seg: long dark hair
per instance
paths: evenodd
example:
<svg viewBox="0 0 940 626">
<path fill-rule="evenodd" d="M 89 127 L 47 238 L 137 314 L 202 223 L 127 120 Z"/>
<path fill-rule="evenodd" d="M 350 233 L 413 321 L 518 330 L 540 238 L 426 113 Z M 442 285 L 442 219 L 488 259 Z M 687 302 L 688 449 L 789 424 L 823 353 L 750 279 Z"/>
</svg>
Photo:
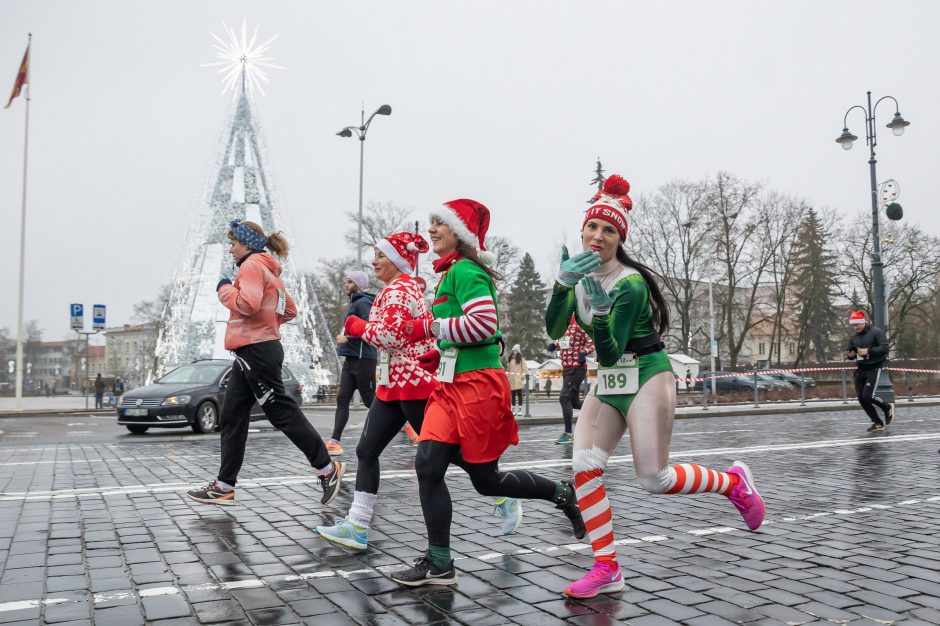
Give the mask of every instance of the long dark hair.
<svg viewBox="0 0 940 626">
<path fill-rule="evenodd" d="M 497 281 L 502 280 L 503 276 L 495 270 L 484 264 L 475 248 L 466 243 L 461 240 L 458 240 L 456 251 L 462 256 L 477 265 L 491 277 L 494 282 Z"/>
<path fill-rule="evenodd" d="M 657 329 L 660 335 L 665 335 L 668 329 L 669 323 L 669 318 L 668 307 L 659 287 L 654 273 L 651 269 L 629 256 L 623 246 L 617 246 L 616 257 L 619 262 L 638 271 L 643 277 L 649 288 L 652 302 L 651 303 L 653 322 Z"/>
<path fill-rule="evenodd" d="M 517 364 L 522 363 L 523 359 L 521 353 L 518 351 L 516 351 L 514 356 L 509 357 Z"/>
</svg>

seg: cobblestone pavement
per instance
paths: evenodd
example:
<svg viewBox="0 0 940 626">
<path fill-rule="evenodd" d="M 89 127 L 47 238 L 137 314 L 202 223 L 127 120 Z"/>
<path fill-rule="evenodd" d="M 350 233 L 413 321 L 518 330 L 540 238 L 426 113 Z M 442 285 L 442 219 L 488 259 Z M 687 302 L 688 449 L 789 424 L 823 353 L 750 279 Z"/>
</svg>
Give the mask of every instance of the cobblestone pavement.
<svg viewBox="0 0 940 626">
<path fill-rule="evenodd" d="M 192 504 L 181 493 L 214 477 L 219 459 L 219 436 L 137 437 L 117 434 L 95 441 L 46 444 L 0 437 L 0 623 L 136 624 L 140 623 L 369 624 L 663 624 L 940 623 L 940 552 L 938 476 L 940 421 L 937 409 L 902 407 L 889 433 L 868 434 L 862 412 L 715 418 L 677 421 L 673 441 L 673 461 L 695 461 L 722 469 L 738 458 L 749 462 L 768 507 L 767 523 L 751 534 L 727 499 L 716 495 L 652 496 L 638 488 L 625 441 L 611 462 L 607 478 L 626 589 L 618 594 L 585 601 L 565 601 L 560 590 L 592 564 L 589 545 L 572 540 L 566 520 L 546 502 L 526 502 L 524 523 L 517 534 L 501 538 L 490 500 L 477 495 L 459 470 L 448 478 L 455 504 L 453 542 L 460 579 L 458 588 L 401 589 L 386 574 L 422 553 L 425 537 L 412 464 L 414 452 L 400 436 L 382 458 L 383 479 L 368 551 L 360 554 L 330 546 L 311 529 L 347 512 L 356 462 L 351 461 L 344 494 L 329 508 L 319 506 L 320 493 L 303 458 L 281 434 L 267 430 L 252 434 L 235 507 Z M 524 427 L 521 445 L 507 452 L 503 466 L 536 468 L 551 478 L 568 477 L 571 447 L 553 445 L 558 426 Z"/>
</svg>

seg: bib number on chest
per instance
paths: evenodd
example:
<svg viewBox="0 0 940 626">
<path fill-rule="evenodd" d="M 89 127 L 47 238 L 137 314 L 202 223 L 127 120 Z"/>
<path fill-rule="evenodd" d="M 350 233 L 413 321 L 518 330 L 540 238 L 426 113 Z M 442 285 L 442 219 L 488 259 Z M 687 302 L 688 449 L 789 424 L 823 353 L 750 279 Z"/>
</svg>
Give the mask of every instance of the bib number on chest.
<svg viewBox="0 0 940 626">
<path fill-rule="evenodd" d="M 444 383 L 453 383 L 457 360 L 458 348 L 452 347 L 442 351 L 439 367 L 436 374 L 437 380 Z"/>
<path fill-rule="evenodd" d="M 283 316 L 285 312 L 286 308 L 286 295 L 283 289 L 277 289 L 278 301 L 275 310 L 276 314 Z"/>
<path fill-rule="evenodd" d="M 597 378 L 597 395 L 629 395 L 637 393 L 639 389 L 639 370 L 638 363 L 631 353 L 630 355 L 623 355 L 614 367 L 598 369 Z"/>
<path fill-rule="evenodd" d="M 389 386 L 389 377 L 390 357 L 389 353 L 384 352 L 380 352 L 377 375 L 377 381 L 379 386 Z"/>
<path fill-rule="evenodd" d="M 571 344 L 571 338 L 565 336 L 558 341 L 558 345 L 560 349 L 565 350 L 569 349 Z"/>
</svg>

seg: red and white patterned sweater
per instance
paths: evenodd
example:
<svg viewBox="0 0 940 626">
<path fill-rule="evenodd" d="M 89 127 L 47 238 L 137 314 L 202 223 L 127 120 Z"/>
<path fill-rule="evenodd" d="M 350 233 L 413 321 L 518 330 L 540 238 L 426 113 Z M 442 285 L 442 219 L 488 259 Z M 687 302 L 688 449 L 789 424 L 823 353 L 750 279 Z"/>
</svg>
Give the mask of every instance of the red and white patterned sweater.
<svg viewBox="0 0 940 626">
<path fill-rule="evenodd" d="M 587 365 L 579 362 L 581 353 L 587 354 L 594 351 L 595 347 L 590 337 L 577 323 L 573 315 L 568 327 L 562 338 L 557 342 L 563 369 L 583 368 Z"/>
<path fill-rule="evenodd" d="M 376 396 L 383 401 L 412 400 L 427 399 L 438 383 L 432 374 L 418 366 L 417 357 L 435 348 L 434 339 L 427 339 L 409 344 L 405 326 L 407 322 L 414 319 L 426 319 L 433 322 L 433 317 L 420 290 L 411 275 L 401 274 L 378 293 L 372 306 L 363 336 L 364 341 L 389 355 L 389 379 L 387 385 L 377 384 Z"/>
</svg>

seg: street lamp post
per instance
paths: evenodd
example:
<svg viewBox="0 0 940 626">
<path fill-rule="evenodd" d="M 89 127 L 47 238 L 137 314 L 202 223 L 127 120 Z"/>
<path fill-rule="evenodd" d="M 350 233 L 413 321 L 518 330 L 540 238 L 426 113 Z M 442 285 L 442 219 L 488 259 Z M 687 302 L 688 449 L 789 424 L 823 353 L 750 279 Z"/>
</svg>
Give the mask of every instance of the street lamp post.
<svg viewBox="0 0 940 626">
<path fill-rule="evenodd" d="M 347 126 L 335 134 L 341 137 L 351 137 L 354 132 L 360 141 L 360 164 L 359 187 L 358 218 L 357 263 L 357 267 L 361 268 L 362 264 L 362 224 L 363 186 L 364 148 L 364 144 L 369 126 L 376 115 L 382 115 L 387 116 L 391 114 L 392 110 L 389 105 L 385 104 L 380 107 L 366 120 L 364 114 L 364 108 L 361 112 L 361 124 L 358 126 Z"/>
<path fill-rule="evenodd" d="M 895 111 L 892 121 L 885 126 L 890 128 L 895 136 L 901 136 L 909 124 L 900 114 L 897 100 L 892 96 L 885 96 L 879 99 L 872 105 L 871 91 L 867 91 L 867 106 L 855 105 L 847 110 L 844 116 L 843 132 L 835 141 L 845 150 L 850 150 L 858 138 L 847 129 L 847 116 L 853 109 L 860 109 L 865 116 L 866 130 L 866 142 L 870 149 L 869 165 L 870 169 L 870 187 L 872 222 L 872 274 L 873 304 L 872 319 L 875 326 L 881 328 L 887 333 L 885 290 L 880 243 L 875 148 L 877 144 L 876 125 L 876 113 L 878 104 L 887 99 L 895 103 Z M 893 389 L 884 371 L 885 376 L 879 377 L 879 384 L 876 393 L 880 396 L 890 396 L 889 402 L 894 402 Z"/>
</svg>

